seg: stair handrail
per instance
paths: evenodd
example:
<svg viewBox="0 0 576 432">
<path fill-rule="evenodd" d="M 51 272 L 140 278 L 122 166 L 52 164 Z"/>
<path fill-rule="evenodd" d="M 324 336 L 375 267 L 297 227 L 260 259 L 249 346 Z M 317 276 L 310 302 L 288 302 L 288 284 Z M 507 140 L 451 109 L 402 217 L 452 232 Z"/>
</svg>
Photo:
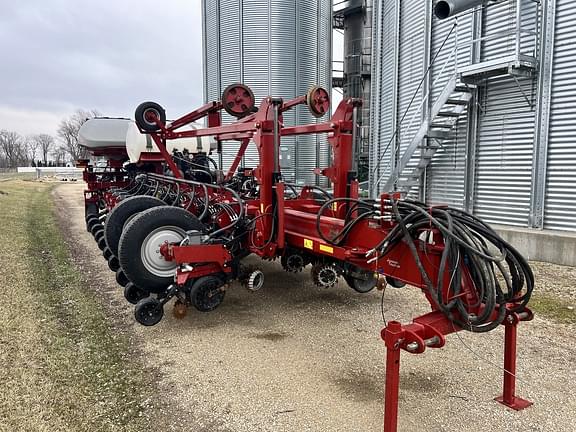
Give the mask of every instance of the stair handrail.
<svg viewBox="0 0 576 432">
<path fill-rule="evenodd" d="M 441 78 L 445 78 L 444 73 L 446 68 L 450 62 L 450 60 L 454 57 L 458 50 L 458 46 L 456 44 L 445 61 L 438 75 L 429 87 L 428 91 L 424 96 L 417 110 L 413 114 L 407 126 L 401 129 L 398 127 L 395 133 L 398 137 L 402 137 L 403 131 L 410 130 L 418 115 L 422 113 L 423 108 L 430 97 L 435 85 Z M 392 163 L 391 159 L 385 167 L 384 172 L 375 183 L 377 187 L 386 176 L 386 170 L 391 167 Z M 390 177 L 395 177 L 395 182 L 400 175 L 397 165 L 394 170 L 390 173 Z M 390 142 L 384 151 L 383 155 L 385 154 L 394 138 L 394 134 Z M 454 75 L 457 75 L 457 58 L 454 64 L 455 66 Z M 425 77 L 430 72 L 431 68 L 426 71 Z M 448 81 L 444 89 L 450 84 L 451 80 Z M 401 126 L 403 120 L 401 120 L 399 126 Z M 381 156 L 379 162 L 383 159 Z M 375 173 L 376 169 L 374 169 L 373 174 Z"/>
<path fill-rule="evenodd" d="M 385 149 L 380 155 L 371 175 L 374 175 L 378 169 L 379 165 L 386 154 L 395 137 L 399 135 L 400 128 L 406 116 L 426 78 L 429 74 L 438 56 L 454 31 L 457 27 L 457 20 L 455 22 L 446 36 L 440 47 L 429 64 L 410 102 L 392 135 Z M 375 186 L 377 186 L 385 175 L 384 173 L 376 183 Z M 419 109 L 416 113 L 420 112 L 425 101 L 423 101 Z M 457 44 L 455 44 L 453 51 L 457 51 Z M 442 69 L 443 70 L 448 62 L 448 59 Z M 391 165 L 391 161 L 386 167 L 386 169 Z M 450 58 L 453 53 L 451 53 Z"/>
</svg>

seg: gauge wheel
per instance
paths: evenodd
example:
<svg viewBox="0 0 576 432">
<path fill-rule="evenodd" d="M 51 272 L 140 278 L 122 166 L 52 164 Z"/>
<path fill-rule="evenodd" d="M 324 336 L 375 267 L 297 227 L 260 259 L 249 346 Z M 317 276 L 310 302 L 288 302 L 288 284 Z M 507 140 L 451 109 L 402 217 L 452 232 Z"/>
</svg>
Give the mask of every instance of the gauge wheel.
<svg viewBox="0 0 576 432">
<path fill-rule="evenodd" d="M 180 243 L 185 237 L 187 231 L 202 231 L 204 226 L 194 215 L 181 208 L 166 206 L 150 208 L 140 213 L 126 225 L 119 242 L 118 255 L 120 264 L 129 280 L 142 289 L 150 292 L 157 293 L 165 291 L 168 286 L 173 283 L 176 272 L 176 263 L 172 261 L 167 261 L 161 253 L 161 247 L 165 244 Z"/>
<path fill-rule="evenodd" d="M 141 300 L 145 298 L 149 297 L 149 293 L 139 288 L 135 285 L 130 282 L 124 287 L 124 296 L 126 300 L 130 303 L 135 305 Z"/>
<path fill-rule="evenodd" d="M 135 306 L 134 315 L 137 322 L 145 326 L 154 326 L 160 322 L 164 315 L 164 311 L 163 306 L 161 302 L 155 298 L 151 297 L 147 297 L 139 301 Z"/>
<path fill-rule="evenodd" d="M 192 286 L 190 292 L 190 300 L 193 306 L 198 310 L 202 312 L 208 312 L 212 311 L 222 304 L 225 296 L 225 292 L 222 288 L 224 281 L 218 276 L 210 275 L 197 279 Z"/>
</svg>

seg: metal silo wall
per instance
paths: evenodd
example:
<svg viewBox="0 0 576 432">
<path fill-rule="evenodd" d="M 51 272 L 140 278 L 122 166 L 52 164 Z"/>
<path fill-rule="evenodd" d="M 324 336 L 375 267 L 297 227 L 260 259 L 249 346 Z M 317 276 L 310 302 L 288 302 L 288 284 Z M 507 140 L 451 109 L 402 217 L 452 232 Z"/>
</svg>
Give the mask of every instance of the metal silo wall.
<svg viewBox="0 0 576 432">
<path fill-rule="evenodd" d="M 396 64 L 394 47 L 396 38 L 396 20 L 399 4 L 394 1 L 375 1 L 373 13 L 373 43 L 372 62 L 373 66 L 371 96 L 371 117 L 369 173 L 369 180 L 371 191 L 375 194 L 380 190 L 381 186 L 375 186 L 377 182 L 382 176 L 386 177 L 390 175 L 391 148 L 394 144 L 393 135 L 395 112 L 395 99 L 394 95 L 395 89 Z"/>
<path fill-rule="evenodd" d="M 425 63 L 426 31 L 425 25 L 426 19 L 426 8 L 421 0 L 403 0 L 400 7 L 400 28 L 398 80 L 398 101 L 396 114 L 398 129 L 397 145 L 398 149 L 398 157 L 401 157 L 421 126 L 423 119 L 423 112 L 419 112 L 424 95 L 423 89 L 420 84 L 423 78 L 426 67 Z M 418 164 L 419 154 L 419 149 L 413 156 L 407 166 L 406 170 L 410 170 Z M 414 198 L 418 197 L 410 195 Z"/>
<path fill-rule="evenodd" d="M 421 124 L 422 114 L 418 112 L 422 103 L 423 91 L 419 86 L 425 71 L 424 59 L 425 47 L 425 17 L 426 9 L 420 0 L 407 0 L 399 1 L 386 0 L 374 3 L 373 25 L 374 31 L 373 70 L 373 80 L 371 100 L 371 141 L 370 180 L 373 193 L 381 192 L 395 159 L 401 156 L 412 139 Z M 415 156 L 408 167 L 413 166 L 417 163 Z M 383 177 L 376 187 L 374 183 Z"/>
<path fill-rule="evenodd" d="M 263 99 L 269 95 L 282 97 L 286 100 L 306 93 L 310 87 L 317 85 L 330 90 L 331 84 L 331 52 L 332 38 L 331 25 L 332 3 L 327 0 L 203 0 L 204 17 L 205 101 L 218 99 L 226 86 L 235 82 L 243 82 L 253 89 L 258 107 Z M 310 183 L 323 183 L 313 173 L 314 168 L 327 166 L 329 159 L 329 150 L 325 137 L 302 136 L 282 138 L 284 159 L 281 163 L 283 174 L 287 179 Z M 301 106 L 284 115 L 284 124 L 289 125 L 313 123 L 317 121 L 305 107 Z M 224 163 L 226 168 L 234 159 L 239 143 L 225 142 L 224 147 Z M 244 162 L 246 167 L 256 167 L 259 157 L 252 141 L 248 148 Z M 228 122 L 234 119 L 224 114 L 224 121 Z M 327 121 L 326 116 L 318 121 Z"/>
<path fill-rule="evenodd" d="M 576 20 L 576 9 L 572 0 L 557 0 L 556 7 L 556 19 L 552 81 L 551 114 L 550 118 L 547 169 L 547 181 L 545 207 L 545 228 L 560 230 L 576 231 L 576 148 L 575 143 L 576 133 L 576 28 L 574 24 Z"/>
</svg>

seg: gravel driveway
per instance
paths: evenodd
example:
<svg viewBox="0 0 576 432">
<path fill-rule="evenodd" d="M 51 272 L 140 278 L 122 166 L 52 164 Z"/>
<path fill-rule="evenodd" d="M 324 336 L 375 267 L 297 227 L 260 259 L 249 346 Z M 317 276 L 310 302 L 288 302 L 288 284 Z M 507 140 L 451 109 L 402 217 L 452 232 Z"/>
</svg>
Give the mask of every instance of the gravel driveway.
<svg viewBox="0 0 576 432">
<path fill-rule="evenodd" d="M 169 311 L 159 325 L 146 329 L 132 320 L 132 307 L 126 303 L 95 243 L 84 227 L 82 185 L 65 184 L 55 190 L 55 200 L 68 227 L 78 263 L 92 276 L 91 288 L 103 291 L 119 321 L 132 330 L 146 360 L 160 368 L 166 394 L 158 396 L 171 399 L 181 412 L 183 423 L 193 418 L 208 431 L 287 431 L 358 432 L 382 430 L 385 348 L 378 334 L 383 327 L 380 293 L 356 294 L 342 281 L 337 287 L 327 290 L 314 287 L 308 271 L 296 275 L 285 273 L 279 264 L 250 259 L 264 271 L 267 281 L 261 291 L 252 293 L 235 284 L 227 293 L 224 304 L 212 313 L 202 314 L 192 309 L 184 320 L 176 320 Z M 503 329 L 482 335 L 463 333 L 448 336 L 447 346 L 440 350 L 429 350 L 423 355 L 402 354 L 399 431 L 455 431 L 471 429 L 476 432 L 513 431 L 576 431 L 576 349 L 573 343 L 574 326 L 537 318 L 519 329 L 518 394 L 534 402 L 534 406 L 522 412 L 510 411 L 492 400 L 501 392 Z M 405 322 L 426 310 L 427 303 L 418 290 L 409 287 L 404 289 L 387 288 L 384 298 L 385 317 Z M 536 286 L 545 285 L 551 291 L 562 274 L 542 271 Z M 559 285 L 574 288 L 570 270 Z"/>
</svg>

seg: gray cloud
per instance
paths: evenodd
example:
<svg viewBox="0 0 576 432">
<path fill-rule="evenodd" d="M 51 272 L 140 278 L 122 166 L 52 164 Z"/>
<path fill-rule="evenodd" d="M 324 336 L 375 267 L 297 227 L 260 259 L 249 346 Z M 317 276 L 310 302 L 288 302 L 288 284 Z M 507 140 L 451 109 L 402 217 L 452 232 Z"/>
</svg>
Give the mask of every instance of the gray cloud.
<svg viewBox="0 0 576 432">
<path fill-rule="evenodd" d="M 170 118 L 191 110 L 202 102 L 201 41 L 201 17 L 200 0 L 173 0 L 162 3 L 149 0 L 103 0 L 96 2 L 73 0 L 32 0 L 22 1 L 0 0 L 0 128 L 14 129 L 21 133 L 37 133 L 40 126 L 47 128 L 56 117 L 66 115 L 78 108 L 97 109 L 107 116 L 131 116 L 138 103 L 145 100 L 155 100 L 166 107 Z M 31 123 L 25 121 L 28 114 Z"/>
</svg>

